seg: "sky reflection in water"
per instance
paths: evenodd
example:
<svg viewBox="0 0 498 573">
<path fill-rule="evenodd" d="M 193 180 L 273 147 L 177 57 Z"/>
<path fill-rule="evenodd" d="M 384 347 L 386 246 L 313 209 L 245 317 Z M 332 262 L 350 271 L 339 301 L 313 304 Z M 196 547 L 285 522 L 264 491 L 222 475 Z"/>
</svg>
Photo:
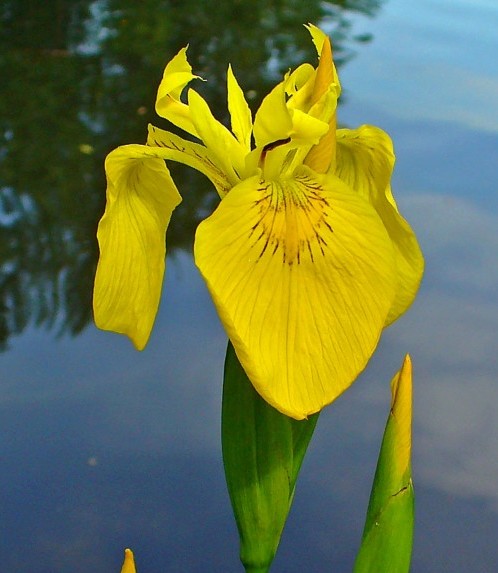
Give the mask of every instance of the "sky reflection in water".
<svg viewBox="0 0 498 573">
<path fill-rule="evenodd" d="M 376 458 L 389 403 L 388 383 L 408 350 L 412 355 L 415 371 L 414 474 L 417 498 L 417 520 L 413 573 L 498 571 L 496 540 L 498 536 L 498 352 L 498 208 L 495 184 L 498 148 L 496 52 L 498 11 L 493 2 L 442 2 L 398 0 L 386 4 L 377 19 L 354 24 L 373 34 L 374 40 L 340 71 L 347 98 L 339 113 L 343 124 L 373 123 L 392 135 L 397 153 L 394 187 L 400 208 L 417 232 L 428 263 L 421 294 L 410 312 L 387 331 L 367 371 L 353 387 L 322 415 L 299 481 L 293 510 L 273 570 L 290 572 L 350 571 L 361 533 Z M 55 339 L 42 330 L 27 329 L 1 358 L 2 512 L 0 543 L 6 572 L 117 571 L 123 547 L 130 545 L 138 552 L 139 573 L 158 571 L 237 571 L 236 533 L 223 480 L 219 439 L 221 376 L 226 341 L 206 291 L 188 255 L 178 254 L 169 263 L 163 301 L 152 340 L 144 353 L 136 353 L 127 340 L 89 327 L 76 339 Z"/>
</svg>

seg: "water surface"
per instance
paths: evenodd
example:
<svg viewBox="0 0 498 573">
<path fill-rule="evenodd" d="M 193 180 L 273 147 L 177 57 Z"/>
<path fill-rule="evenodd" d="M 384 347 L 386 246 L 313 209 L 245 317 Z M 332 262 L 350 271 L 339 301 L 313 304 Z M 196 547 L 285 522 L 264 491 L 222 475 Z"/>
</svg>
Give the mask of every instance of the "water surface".
<svg viewBox="0 0 498 573">
<path fill-rule="evenodd" d="M 313 20 L 333 32 L 345 96 L 338 117 L 343 125 L 378 124 L 392 135 L 398 155 L 393 187 L 401 210 L 417 231 L 428 265 L 420 295 L 410 312 L 387 331 L 367 371 L 349 391 L 323 413 L 300 477 L 294 505 L 273 570 L 289 572 L 350 571 L 359 542 L 377 453 L 389 405 L 388 384 L 406 352 L 411 352 L 415 370 L 414 439 L 413 467 L 417 499 L 417 522 L 412 572 L 492 573 L 498 570 L 498 360 L 498 207 L 495 182 L 498 161 L 498 71 L 496 66 L 498 10 L 493 1 L 349 2 L 343 12 L 327 3 L 268 8 L 264 2 L 217 2 L 195 3 L 123 2 L 68 2 L 21 10 L 4 1 L 8 48 L 0 60 L 7 83 L 1 90 L 1 300 L 3 312 L 0 325 L 4 351 L 0 358 L 0 545 L 5 573 L 118 572 L 124 546 L 135 549 L 140 573 L 165 572 L 238 571 L 237 536 L 224 484 L 219 439 L 221 376 L 226 340 L 208 295 L 189 252 L 196 221 L 214 206 L 215 197 L 203 181 L 185 170 L 174 169 L 180 187 L 190 188 L 168 238 L 171 256 L 158 320 L 147 350 L 138 354 L 126 339 L 94 329 L 90 313 L 91 288 L 96 257 L 95 228 L 104 203 L 103 156 L 117 144 L 143 141 L 147 121 L 154 121 L 153 98 L 165 62 L 187 42 L 195 71 L 211 80 L 203 89 L 219 118 L 224 116 L 224 73 L 229 60 L 255 105 L 284 69 L 314 55 L 301 23 Z"/>
</svg>

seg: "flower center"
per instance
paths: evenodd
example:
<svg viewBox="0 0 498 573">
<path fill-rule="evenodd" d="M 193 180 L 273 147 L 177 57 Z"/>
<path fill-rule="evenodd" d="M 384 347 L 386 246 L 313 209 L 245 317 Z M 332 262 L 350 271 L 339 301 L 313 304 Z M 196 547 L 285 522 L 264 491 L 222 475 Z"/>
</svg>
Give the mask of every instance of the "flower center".
<svg viewBox="0 0 498 573">
<path fill-rule="evenodd" d="M 290 266 L 295 263 L 314 262 L 317 257 L 324 256 L 333 230 L 327 219 L 331 208 L 321 186 L 307 175 L 299 175 L 291 179 L 275 181 L 261 180 L 258 189 L 260 197 L 254 203 L 253 208 L 258 210 L 258 220 L 251 230 L 250 235 L 254 247 L 258 246 L 260 250 L 259 258 L 269 255 L 282 257 L 282 262 Z"/>
</svg>

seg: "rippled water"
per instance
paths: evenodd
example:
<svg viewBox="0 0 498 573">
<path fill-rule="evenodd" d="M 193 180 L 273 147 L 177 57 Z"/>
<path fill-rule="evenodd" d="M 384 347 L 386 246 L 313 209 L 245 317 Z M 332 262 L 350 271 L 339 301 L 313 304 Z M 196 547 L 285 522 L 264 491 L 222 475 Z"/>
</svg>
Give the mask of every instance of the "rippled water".
<svg viewBox="0 0 498 573">
<path fill-rule="evenodd" d="M 100 168 L 106 151 L 120 143 L 141 140 L 151 109 L 129 114 L 141 105 L 152 107 L 156 82 L 132 95 L 121 91 L 127 84 L 142 83 L 141 66 L 131 64 L 119 84 L 119 66 L 106 78 L 90 75 L 93 54 L 77 66 L 58 61 L 68 79 L 67 90 L 57 89 L 59 116 L 41 121 L 51 100 L 39 65 L 39 83 L 31 83 L 34 62 L 18 51 L 27 68 L 9 78 L 13 87 L 28 81 L 18 107 L 5 94 L 3 159 L 2 281 L 14 267 L 24 278 L 18 295 L 5 289 L 6 349 L 0 358 L 0 544 L 4 572 L 119 571 L 122 548 L 130 545 L 137 553 L 139 572 L 238 571 L 237 536 L 224 483 L 219 442 L 221 375 L 226 339 L 187 248 L 190 238 L 176 234 L 162 303 L 154 334 L 145 352 L 136 354 L 128 340 L 96 330 L 89 322 L 89 295 L 95 254 L 93 235 L 105 188 Z M 492 1 L 390 0 L 371 17 L 346 11 L 351 27 L 345 34 L 344 47 L 356 53 L 339 71 L 346 98 L 339 112 L 339 122 L 349 126 L 369 123 L 383 127 L 393 138 L 398 156 L 393 187 L 401 210 L 415 228 L 426 256 L 427 268 L 420 296 L 408 314 L 386 332 L 372 363 L 358 382 L 322 415 L 300 477 L 294 504 L 273 571 L 298 572 L 350 571 L 359 542 L 378 449 L 389 404 L 388 383 L 406 351 L 411 353 L 415 370 L 414 440 L 413 470 L 417 497 L 417 520 L 412 572 L 419 573 L 498 572 L 498 344 L 498 208 L 496 183 L 498 162 L 498 6 Z M 195 34 L 217 36 L 212 24 L 174 12 L 182 25 L 173 31 L 176 44 L 157 54 L 157 48 L 144 60 L 148 27 L 115 47 L 115 55 L 125 51 L 129 62 L 146 62 L 158 81 L 163 63 Z M 213 62 L 201 58 L 202 49 L 192 45 L 200 66 L 216 76 L 233 56 L 241 66 L 252 64 L 234 20 L 227 19 Z M 111 115 L 95 117 L 92 97 L 101 102 L 110 92 L 115 98 Z M 12 247 L 35 213 L 40 220 L 17 251 Z M 86 90 L 74 115 L 81 129 L 69 128 L 70 100 Z M 92 34 L 97 46 L 103 30 L 96 16 Z M 193 202 L 187 198 L 181 221 L 190 219 Z M 37 288 L 56 297 L 41 306 Z M 80 44 L 80 52 L 99 51 L 89 40 Z M 353 35 L 371 34 L 372 42 L 354 43 Z M 308 38 L 297 25 L 292 31 L 304 45 Z M 128 22 L 123 18 L 120 38 L 126 39 Z M 23 212 L 29 213 L 21 228 L 14 225 Z M 220 9 L 216 22 L 234 16 Z M 63 217 L 68 224 L 61 230 L 55 223 Z M 117 63 L 107 53 L 108 70 Z M 154 16 L 169 21 L 167 10 Z"/>
</svg>

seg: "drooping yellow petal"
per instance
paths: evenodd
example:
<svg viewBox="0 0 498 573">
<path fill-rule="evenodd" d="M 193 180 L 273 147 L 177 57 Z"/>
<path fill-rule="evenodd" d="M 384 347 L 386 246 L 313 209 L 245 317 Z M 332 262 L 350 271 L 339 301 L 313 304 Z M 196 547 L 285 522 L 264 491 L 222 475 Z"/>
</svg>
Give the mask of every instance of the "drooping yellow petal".
<svg viewBox="0 0 498 573">
<path fill-rule="evenodd" d="M 187 47 L 181 49 L 178 53 L 166 66 L 163 77 L 158 89 L 156 104 L 156 111 L 158 115 L 166 119 L 178 127 L 191 134 L 197 136 L 196 130 L 191 120 L 189 106 L 184 103 L 180 100 L 181 94 L 186 85 L 193 79 L 202 79 L 192 73 L 192 69 L 187 59 L 186 53 Z"/>
<path fill-rule="evenodd" d="M 129 549 L 127 548 L 124 553 L 125 553 L 124 561 L 122 566 L 121 573 L 136 573 L 136 571 L 133 552 Z"/>
<path fill-rule="evenodd" d="M 100 250 L 100 256 L 95 279 L 94 294 L 94 316 L 96 325 L 100 328 L 128 335 L 138 350 L 143 349 L 149 337 L 159 303 L 165 266 L 165 233 L 173 210 L 180 203 L 181 198 L 165 164 L 158 153 L 162 150 L 140 145 L 128 145 L 116 149 L 107 156 L 105 165 L 107 177 L 107 200 L 105 212 L 99 224 L 97 234 Z"/>
<path fill-rule="evenodd" d="M 411 436 L 412 414 L 412 365 L 410 356 L 406 355 L 400 371 L 396 374 L 391 383 L 392 400 L 391 401 L 391 412 L 396 428 L 394 434 L 396 437 L 396 445 L 394 462 L 397 464 L 396 475 L 403 476 L 409 467 L 411 456 Z"/>
<path fill-rule="evenodd" d="M 334 173 L 356 191 L 371 202 L 381 218 L 394 245 L 399 284 L 394 302 L 387 318 L 386 325 L 391 323 L 404 313 L 414 300 L 422 278 L 424 266 L 423 256 L 414 233 L 410 226 L 398 211 L 390 190 L 390 181 L 394 163 L 394 155 L 391 141 L 388 135 L 380 129 L 372 126 L 363 126 L 355 130 L 341 129 L 337 131 L 337 163 Z"/>
<path fill-rule="evenodd" d="M 247 152 L 228 129 L 222 124 L 214 118 L 206 101 L 194 90 L 190 90 L 188 96 L 188 100 L 191 117 L 199 137 L 211 152 L 216 159 L 216 164 L 225 174 L 228 180 L 234 185 L 238 182 L 245 165 L 245 156 Z"/>
<path fill-rule="evenodd" d="M 297 419 L 305 418 L 331 402 L 349 386 L 365 366 L 376 346 L 395 293 L 396 277 L 391 242 L 379 217 L 371 205 L 334 176 L 318 175 L 302 167 L 296 178 L 276 181 L 265 181 L 256 176 L 241 183 L 230 191 L 211 216 L 198 226 L 195 243 L 195 261 L 205 280 L 240 361 L 256 389 L 266 401 L 283 413 Z"/>
<path fill-rule="evenodd" d="M 387 133 L 376 127 L 368 125 L 364 125 L 357 129 L 337 129 L 338 163 L 334 172 L 357 192 L 373 203 L 379 203 L 386 194 L 386 190 L 389 186 L 393 170 L 395 159 L 392 142 Z"/>
<path fill-rule="evenodd" d="M 213 184 L 221 197 L 224 197 L 233 185 L 224 171 L 217 164 L 217 159 L 214 153 L 209 149 L 202 145 L 188 141 L 172 133 L 160 129 L 152 125 L 149 125 L 147 144 L 153 147 L 160 147 L 164 153 L 164 158 L 185 164 L 193 168 L 207 176 Z"/>
<path fill-rule="evenodd" d="M 244 94 L 237 81 L 231 67 L 229 65 L 227 75 L 228 107 L 231 118 L 231 126 L 234 134 L 247 153 L 249 153 L 251 148 L 252 120 L 251 112 L 246 100 Z"/>
</svg>

